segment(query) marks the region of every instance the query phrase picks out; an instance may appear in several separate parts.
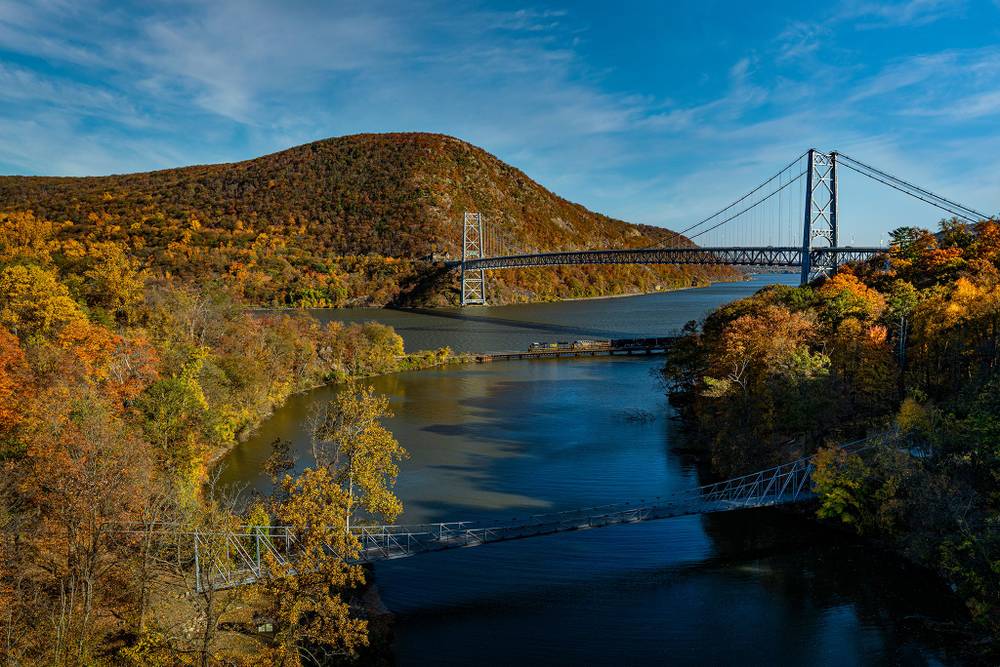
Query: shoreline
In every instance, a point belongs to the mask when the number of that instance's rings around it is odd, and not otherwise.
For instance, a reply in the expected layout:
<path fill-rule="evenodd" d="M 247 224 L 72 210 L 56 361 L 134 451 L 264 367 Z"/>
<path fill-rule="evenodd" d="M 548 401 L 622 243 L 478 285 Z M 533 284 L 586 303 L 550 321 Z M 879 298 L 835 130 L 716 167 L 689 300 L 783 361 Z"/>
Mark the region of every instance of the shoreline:
<path fill-rule="evenodd" d="M 750 274 L 743 274 L 744 278 L 740 280 L 712 280 L 702 284 L 655 290 L 590 296 L 518 301 L 495 304 L 487 304 L 487 307 L 502 306 L 527 305 L 625 298 L 670 293 L 695 289 L 702 289 L 717 284 L 746 282 Z M 326 311 L 369 310 L 373 311 L 386 310 L 395 310 L 405 312 L 415 310 L 447 310 L 463 307 L 458 304 L 454 304 L 446 306 L 405 306 L 388 303 L 380 306 L 367 305 L 324 306 L 320 307 L 296 306 L 261 306 L 251 305 L 246 307 L 249 311 L 262 312 L 306 312 L 319 310 Z"/>
<path fill-rule="evenodd" d="M 703 285 L 690 285 L 681 287 L 623 294 L 617 294 L 583 297 L 569 297 L 550 302 L 524 302 L 527 303 L 553 303 L 566 302 L 587 301 L 613 299 L 644 296 L 659 294 L 671 293 L 696 289 L 702 289 L 718 283 L 731 281 L 716 281 L 707 283 Z"/>

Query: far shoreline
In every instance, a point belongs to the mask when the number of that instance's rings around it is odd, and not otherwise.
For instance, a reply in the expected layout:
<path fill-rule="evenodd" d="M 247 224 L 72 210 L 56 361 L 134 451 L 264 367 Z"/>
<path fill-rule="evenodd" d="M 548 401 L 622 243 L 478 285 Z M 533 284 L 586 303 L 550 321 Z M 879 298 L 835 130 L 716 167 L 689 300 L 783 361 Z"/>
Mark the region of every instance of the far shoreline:
<path fill-rule="evenodd" d="M 745 282 L 755 275 L 764 275 L 759 273 L 745 273 L 742 279 L 710 281 L 702 285 L 692 285 L 648 291 L 578 297 L 566 297 L 547 300 L 534 300 L 495 304 L 486 304 L 486 307 L 546 304 L 552 304 L 564 302 L 586 301 L 625 298 L 684 291 L 695 289 L 703 289 L 717 284 L 738 283 Z M 247 306 L 248 310 L 258 312 L 298 312 L 321 311 L 363 310 L 377 311 L 382 310 L 394 310 L 404 312 L 418 310 L 449 310 L 463 307 L 457 304 L 444 306 L 407 306 L 386 304 L 381 306 L 367 305 L 324 306 L 317 307 L 289 306 Z M 779 272 L 773 275 L 784 275 Z"/>

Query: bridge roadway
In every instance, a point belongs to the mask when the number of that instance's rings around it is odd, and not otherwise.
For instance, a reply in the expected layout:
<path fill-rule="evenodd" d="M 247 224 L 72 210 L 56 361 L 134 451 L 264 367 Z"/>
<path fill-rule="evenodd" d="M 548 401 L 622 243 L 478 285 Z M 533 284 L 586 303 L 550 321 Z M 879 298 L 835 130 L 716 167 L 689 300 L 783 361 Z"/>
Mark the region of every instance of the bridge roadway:
<path fill-rule="evenodd" d="M 467 271 L 520 268 L 556 265 L 637 264 L 715 265 L 722 264 L 741 266 L 802 267 L 803 247 L 767 247 L 706 247 L 619 249 L 568 251 L 476 258 L 452 262 L 451 266 Z M 810 266 L 816 269 L 831 268 L 842 263 L 864 261 L 886 251 L 883 247 L 824 247 L 809 250 Z"/>
<path fill-rule="evenodd" d="M 772 468 L 657 498 L 518 518 L 496 523 L 468 522 L 464 521 L 407 525 L 358 526 L 351 529 L 359 541 L 360 549 L 354 562 L 367 563 L 404 558 L 420 554 L 561 533 L 689 515 L 714 513 L 803 502 L 815 497 L 811 488 L 813 457 L 805 457 Z M 198 590 L 231 588 L 252 583 L 266 574 L 266 559 L 261 556 L 269 553 L 277 562 L 294 564 L 296 541 L 293 529 L 285 526 L 257 526 L 224 533 L 201 532 L 194 535 Z M 864 439 L 841 445 L 846 452 L 857 452 L 872 446 L 874 439 Z"/>

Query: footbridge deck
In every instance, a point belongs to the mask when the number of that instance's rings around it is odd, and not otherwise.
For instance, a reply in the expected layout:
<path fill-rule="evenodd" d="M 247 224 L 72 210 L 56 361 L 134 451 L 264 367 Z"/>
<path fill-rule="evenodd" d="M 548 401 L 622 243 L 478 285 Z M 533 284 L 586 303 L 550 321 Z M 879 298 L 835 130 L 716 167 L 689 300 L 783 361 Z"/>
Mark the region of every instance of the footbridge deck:
<path fill-rule="evenodd" d="M 806 457 L 766 470 L 656 498 L 531 516 L 499 522 L 470 522 L 464 521 L 406 525 L 376 525 L 352 527 L 360 546 L 354 562 L 367 563 L 410 557 L 421 554 L 575 531 L 684 516 L 799 503 L 815 498 L 810 485 L 814 457 Z M 195 533 L 195 551 L 210 540 L 215 548 L 204 550 L 214 556 L 199 559 L 197 587 L 228 588 L 252 583 L 266 574 L 267 553 L 277 562 L 294 564 L 297 541 L 293 529 L 286 526 L 258 526 L 225 533 Z M 871 446 L 874 440 L 866 439 L 842 445 L 845 451 L 856 452 Z"/>

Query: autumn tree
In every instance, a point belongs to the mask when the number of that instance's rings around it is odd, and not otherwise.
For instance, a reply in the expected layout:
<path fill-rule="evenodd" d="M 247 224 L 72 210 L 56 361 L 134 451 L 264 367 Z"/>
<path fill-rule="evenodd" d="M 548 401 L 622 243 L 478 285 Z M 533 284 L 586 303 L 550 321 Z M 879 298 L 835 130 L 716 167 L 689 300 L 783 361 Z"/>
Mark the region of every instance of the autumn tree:
<path fill-rule="evenodd" d="M 127 579 L 128 538 L 112 535 L 114 527 L 141 514 L 153 485 L 148 448 L 94 389 L 84 385 L 58 385 L 45 388 L 33 401 L 24 430 L 28 445 L 17 490 L 26 505 L 22 511 L 29 519 L 20 537 L 21 571 L 27 573 L 22 599 L 36 619 L 34 630 L 23 637 L 30 655 L 51 664 L 92 662 L 102 638 L 115 624 L 114 611 L 129 607 Z"/>
<path fill-rule="evenodd" d="M 51 222 L 39 218 L 29 211 L 0 212 L 0 264 L 21 263 L 29 263 L 48 264 L 51 259 L 51 253 L 58 244 L 53 238 L 55 227 Z"/>
<path fill-rule="evenodd" d="M 359 556 L 360 544 L 355 534 L 347 530 L 347 518 L 351 509 L 351 498 L 327 466 L 306 469 L 298 478 L 284 477 L 283 497 L 273 510 L 275 522 L 286 527 L 294 537 L 293 557 L 282 563 L 269 551 L 264 556 L 268 575 L 256 585 L 255 594 L 264 617 L 272 620 L 275 635 L 267 644 L 263 657 L 279 665 L 322 664 L 332 656 L 353 655 L 367 644 L 367 622 L 352 615 L 347 597 L 365 582 L 362 567 L 349 561 Z"/>
<path fill-rule="evenodd" d="M 24 341 L 34 335 L 48 336 L 56 332 L 68 323 L 86 318 L 79 306 L 71 297 L 68 288 L 60 282 L 53 271 L 34 265 L 11 265 L 0 271 L 0 323 Z"/>
<path fill-rule="evenodd" d="M 0 325 L 0 462 L 12 455 L 16 449 L 14 431 L 25 416 L 26 400 L 31 394 L 32 375 L 23 350 L 17 338 Z"/>
<path fill-rule="evenodd" d="M 83 274 L 87 302 L 93 307 L 101 309 L 109 315 L 113 321 L 127 323 L 136 319 L 138 306 L 142 303 L 144 286 L 147 277 L 138 259 L 128 255 L 120 243 L 105 242 L 97 245 L 91 249 L 92 265 Z"/>
<path fill-rule="evenodd" d="M 828 374 L 829 359 L 824 353 L 811 350 L 810 344 L 816 333 L 815 320 L 806 314 L 793 312 L 782 306 L 767 304 L 750 313 L 741 314 L 722 326 L 719 337 L 713 341 L 708 363 L 697 386 L 704 399 L 698 421 L 704 424 L 714 424 L 713 453 L 721 468 L 733 472 L 766 462 L 772 455 L 769 444 L 776 439 L 787 439 L 787 434 L 798 432 L 823 412 L 814 400 L 825 394 L 815 388 Z"/>
<path fill-rule="evenodd" d="M 360 510 L 389 522 L 393 521 L 402 510 L 402 505 L 392 492 L 399 470 L 397 462 L 408 455 L 381 420 L 392 416 L 387 397 L 376 394 L 371 387 L 349 383 L 327 404 L 319 408 L 311 417 L 312 445 L 313 455 L 317 465 L 329 469 L 334 480 L 343 486 L 347 494 L 346 527 L 350 527 L 352 517 Z"/>

